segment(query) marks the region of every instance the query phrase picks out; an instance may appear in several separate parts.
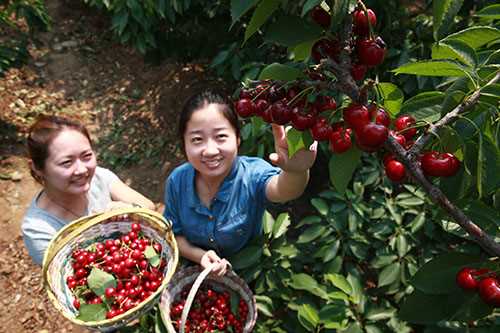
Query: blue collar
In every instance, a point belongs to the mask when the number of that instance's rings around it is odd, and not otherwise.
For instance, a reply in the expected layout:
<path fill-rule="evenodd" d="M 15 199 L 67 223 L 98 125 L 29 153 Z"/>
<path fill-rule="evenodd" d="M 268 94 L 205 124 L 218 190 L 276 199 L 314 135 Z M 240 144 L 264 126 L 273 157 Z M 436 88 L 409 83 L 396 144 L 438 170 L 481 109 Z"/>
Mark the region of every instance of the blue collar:
<path fill-rule="evenodd" d="M 235 176 L 237 175 L 240 164 L 239 156 L 237 156 L 233 162 L 230 173 L 226 176 L 221 185 L 215 197 L 218 200 L 225 203 L 229 201 L 231 193 L 232 186 L 234 182 Z M 196 192 L 195 178 L 196 170 L 191 166 L 189 169 L 187 177 L 191 184 L 187 190 L 189 195 L 188 196 L 189 200 L 188 205 L 191 207 L 203 206 Z"/>

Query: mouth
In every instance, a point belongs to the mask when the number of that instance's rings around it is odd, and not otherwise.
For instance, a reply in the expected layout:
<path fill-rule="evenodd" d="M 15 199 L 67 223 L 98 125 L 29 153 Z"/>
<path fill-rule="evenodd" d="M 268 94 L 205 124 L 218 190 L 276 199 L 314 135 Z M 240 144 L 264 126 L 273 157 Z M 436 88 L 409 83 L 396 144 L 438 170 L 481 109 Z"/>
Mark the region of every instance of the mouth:
<path fill-rule="evenodd" d="M 211 169 L 214 169 L 218 167 L 222 164 L 222 159 L 215 159 L 213 160 L 207 160 L 203 161 L 204 165 Z"/>
<path fill-rule="evenodd" d="M 77 179 L 72 180 L 71 183 L 76 185 L 78 186 L 82 186 L 87 184 L 88 182 L 89 177 L 87 176 L 83 177 L 81 177 Z"/>

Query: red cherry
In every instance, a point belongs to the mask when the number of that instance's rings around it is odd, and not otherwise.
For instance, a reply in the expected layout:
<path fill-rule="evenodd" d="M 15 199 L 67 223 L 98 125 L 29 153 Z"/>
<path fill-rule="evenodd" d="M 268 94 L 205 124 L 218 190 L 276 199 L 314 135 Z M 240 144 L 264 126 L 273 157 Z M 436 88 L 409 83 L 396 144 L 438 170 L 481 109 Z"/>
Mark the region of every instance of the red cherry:
<path fill-rule="evenodd" d="M 369 123 L 357 129 L 355 133 L 357 139 L 357 143 L 359 143 L 361 148 L 366 146 L 371 152 L 371 149 L 377 149 L 381 147 L 387 139 L 388 135 L 388 129 L 384 125 L 380 125 L 375 123 Z"/>
<path fill-rule="evenodd" d="M 343 110 L 343 116 L 344 120 L 347 125 L 355 130 L 362 127 L 370 122 L 370 118 L 368 110 L 364 105 L 355 104 L 353 103 Z"/>
<path fill-rule="evenodd" d="M 139 233 L 141 230 L 141 225 L 137 223 L 132 223 L 131 226 L 131 231 L 135 231 L 133 232 Z"/>
<path fill-rule="evenodd" d="M 330 139 L 330 134 L 331 136 L 332 129 L 327 120 L 328 119 L 326 119 L 322 117 L 318 117 L 314 125 L 310 129 L 313 139 L 317 141 L 326 141 Z"/>
<path fill-rule="evenodd" d="M 389 133 L 401 146 L 405 147 L 407 142 L 405 137 L 402 135 L 395 132 L 391 130 L 390 129 Z"/>
<path fill-rule="evenodd" d="M 80 307 L 80 303 L 79 299 L 75 298 L 73 301 L 73 306 L 78 310 Z"/>
<path fill-rule="evenodd" d="M 258 99 L 255 103 L 255 114 L 261 116 L 264 110 L 265 110 L 269 107 L 269 103 L 267 100 L 263 99 Z"/>
<path fill-rule="evenodd" d="M 292 118 L 292 111 L 290 107 L 285 103 L 281 101 L 279 101 L 271 105 L 271 114 L 273 121 L 273 123 L 280 125 L 284 125 L 288 123 Z"/>
<path fill-rule="evenodd" d="M 245 98 L 242 99 L 238 100 L 235 104 L 235 108 L 238 115 L 244 118 L 248 117 L 254 114 L 255 112 L 255 106 L 251 99 Z"/>
<path fill-rule="evenodd" d="M 338 61 L 338 55 L 340 51 L 340 47 L 338 42 L 330 39 L 323 38 L 314 43 L 311 50 L 311 56 L 316 63 L 319 63 L 322 58 L 328 57 Z"/>
<path fill-rule="evenodd" d="M 391 181 L 398 182 L 402 181 L 405 177 L 406 174 L 404 165 L 400 162 L 396 160 L 392 159 L 394 160 L 389 160 L 385 165 L 385 171 L 387 176 Z"/>
<path fill-rule="evenodd" d="M 116 289 L 112 287 L 109 287 L 105 289 L 105 296 L 106 298 L 110 298 L 114 297 L 116 293 Z"/>
<path fill-rule="evenodd" d="M 77 281 L 74 280 L 72 281 L 67 282 L 68 287 L 71 289 L 77 288 L 75 287 L 78 285 Z"/>
<path fill-rule="evenodd" d="M 482 300 L 486 303 L 495 307 L 500 307 L 500 287 L 499 283 L 497 279 L 492 277 L 488 277 L 483 279 L 479 282 L 478 287 L 479 294 Z"/>
<path fill-rule="evenodd" d="M 160 243 L 154 243 L 153 246 L 154 250 L 158 253 L 161 253 L 162 251 L 162 247 Z"/>
<path fill-rule="evenodd" d="M 449 167 L 443 176 L 445 177 L 449 177 L 455 175 L 460 167 L 460 162 L 453 154 L 449 153 L 443 153 L 442 155 L 449 158 Z"/>
<path fill-rule="evenodd" d="M 361 7 L 353 12 L 353 20 L 354 28 L 353 26 L 354 33 L 360 36 L 365 36 L 369 34 L 369 24 L 374 28 L 376 25 L 377 21 L 375 13 L 371 9 L 367 9 L 368 16 L 368 20 L 365 13 L 365 11 Z"/>
<path fill-rule="evenodd" d="M 386 111 L 382 108 L 378 107 L 377 106 L 376 104 L 372 104 L 368 106 L 368 110 L 370 114 L 370 119 L 375 121 L 375 123 L 383 125 L 386 127 L 390 127 L 391 121 L 390 117 Z"/>
<path fill-rule="evenodd" d="M 383 61 L 385 56 L 386 50 L 386 45 L 379 36 L 376 40 L 370 39 L 363 39 L 358 41 L 356 46 L 358 58 L 361 63 L 369 67 L 374 67 L 380 65 Z"/>
<path fill-rule="evenodd" d="M 358 63 L 354 63 L 351 68 L 351 74 L 354 80 L 357 81 L 363 80 L 366 74 L 367 70 L 367 69 L 366 65 Z"/>
<path fill-rule="evenodd" d="M 336 103 L 335 99 L 329 96 L 318 96 L 314 104 L 314 105 L 316 109 L 319 113 L 330 110 L 335 110 L 336 108 Z"/>
<path fill-rule="evenodd" d="M 82 268 L 78 269 L 75 273 L 75 277 L 78 279 L 80 279 L 86 277 L 88 274 L 86 270 Z"/>
<path fill-rule="evenodd" d="M 315 6 L 311 12 L 311 16 L 312 20 L 325 29 L 329 29 L 331 21 L 331 17 L 327 11 L 325 10 L 320 6 Z"/>
<path fill-rule="evenodd" d="M 291 121 L 294 128 L 300 131 L 303 131 L 310 128 L 314 125 L 316 121 L 316 117 L 315 114 L 311 113 L 301 113 L 299 107 L 294 107 L 292 110 L 292 117 Z"/>
<path fill-rule="evenodd" d="M 345 152 L 350 149 L 352 145 L 351 138 L 351 134 L 352 130 L 349 128 L 346 129 L 332 132 L 331 136 L 330 137 L 330 147 L 333 152 L 337 153 L 341 153 Z"/>
<path fill-rule="evenodd" d="M 457 160 L 455 156 L 449 153 L 444 153 L 442 154 L 436 151 L 431 151 L 423 154 L 421 158 L 421 165 L 422 169 L 426 175 L 437 177 L 446 177 L 453 176 L 457 172 L 460 165 L 459 161 Z"/>
<path fill-rule="evenodd" d="M 475 276 L 476 274 L 476 269 L 475 269 L 468 267 L 464 267 L 457 273 L 456 278 L 456 282 L 458 286 L 465 290 L 473 290 L 477 289 L 478 285 L 478 281 Z"/>
<path fill-rule="evenodd" d="M 413 128 L 406 130 L 408 127 L 412 127 L 416 123 L 415 119 L 411 116 L 408 116 L 404 115 L 406 116 L 401 116 L 397 118 L 394 122 L 395 129 L 403 135 L 407 140 L 411 140 L 415 135 L 417 133 L 417 129 Z"/>

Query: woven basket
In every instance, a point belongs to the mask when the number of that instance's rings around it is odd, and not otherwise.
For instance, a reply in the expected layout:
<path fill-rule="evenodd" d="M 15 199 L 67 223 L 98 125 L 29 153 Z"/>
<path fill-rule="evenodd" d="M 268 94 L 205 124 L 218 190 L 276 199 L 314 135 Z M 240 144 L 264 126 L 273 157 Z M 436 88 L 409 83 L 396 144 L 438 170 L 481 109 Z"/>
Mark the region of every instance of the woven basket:
<path fill-rule="evenodd" d="M 184 333 L 184 326 L 193 301 L 198 290 L 202 283 L 208 285 L 215 290 L 225 290 L 229 289 L 238 294 L 248 305 L 248 313 L 243 330 L 244 333 L 251 333 L 254 327 L 257 319 L 257 310 L 255 297 L 246 283 L 232 271 L 228 271 L 224 276 L 214 276 L 209 274 L 216 265 L 215 264 L 202 270 L 201 266 L 191 266 L 181 270 L 176 273 L 162 293 L 159 307 L 162 319 L 169 333 L 177 333 L 173 325 L 170 315 L 170 309 L 172 304 L 178 300 L 179 296 L 186 286 L 193 284 L 189 293 L 181 316 L 182 321 L 180 333 Z"/>
<path fill-rule="evenodd" d="M 72 322 L 91 330 L 108 331 L 115 330 L 140 317 L 152 308 L 158 300 L 162 291 L 167 285 L 174 273 L 178 262 L 178 250 L 170 222 L 165 220 L 162 215 L 148 209 L 136 208 L 123 208 L 96 215 L 83 217 L 74 221 L 61 229 L 51 241 L 45 253 L 42 270 L 44 284 L 50 300 L 61 313 Z M 135 307 L 113 318 L 99 321 L 83 321 L 76 318 L 78 311 L 72 304 L 74 297 L 65 280 L 69 275 L 73 275 L 73 269 L 71 265 L 71 253 L 75 250 L 109 238 L 116 238 L 120 235 L 130 231 L 132 223 L 139 223 L 143 234 L 150 239 L 162 245 L 161 257 L 166 260 L 167 264 L 163 271 L 163 280 L 159 288 L 145 300 Z M 108 219 L 117 216 L 123 216 L 125 213 L 129 219 L 114 221 Z"/>

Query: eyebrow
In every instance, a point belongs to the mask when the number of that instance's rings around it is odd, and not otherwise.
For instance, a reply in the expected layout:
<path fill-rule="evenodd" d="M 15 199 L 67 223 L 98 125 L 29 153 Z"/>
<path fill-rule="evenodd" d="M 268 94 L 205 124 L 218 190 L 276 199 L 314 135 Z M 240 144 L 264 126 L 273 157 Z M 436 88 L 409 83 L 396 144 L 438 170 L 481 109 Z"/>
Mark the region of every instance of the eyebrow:
<path fill-rule="evenodd" d="M 194 134 L 200 134 L 204 132 L 201 130 L 193 130 L 186 133 L 191 135 Z M 219 128 L 214 128 L 213 131 L 215 132 L 223 130 L 227 130 L 229 128 L 227 127 L 217 127 Z"/>

